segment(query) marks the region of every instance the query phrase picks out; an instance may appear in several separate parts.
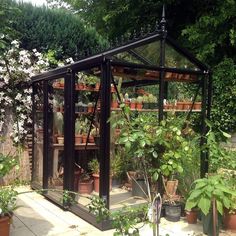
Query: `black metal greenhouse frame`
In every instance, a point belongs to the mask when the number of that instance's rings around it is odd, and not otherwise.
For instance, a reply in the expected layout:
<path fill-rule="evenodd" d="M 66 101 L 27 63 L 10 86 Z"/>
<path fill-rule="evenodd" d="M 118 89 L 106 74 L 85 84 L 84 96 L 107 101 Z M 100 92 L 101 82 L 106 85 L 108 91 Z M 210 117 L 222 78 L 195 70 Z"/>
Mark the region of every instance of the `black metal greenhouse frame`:
<path fill-rule="evenodd" d="M 164 117 L 163 101 L 166 95 L 165 87 L 169 84 L 164 80 L 165 72 L 171 72 L 185 74 L 196 75 L 201 76 L 201 80 L 196 81 L 201 89 L 202 99 L 201 124 L 201 147 L 206 141 L 205 137 L 207 130 L 205 120 L 210 118 L 212 85 L 212 81 L 210 69 L 204 64 L 197 59 L 189 52 L 185 49 L 181 47 L 172 39 L 167 35 L 165 13 L 163 8 L 162 18 L 158 29 L 154 32 L 138 38 L 115 48 L 110 49 L 99 54 L 82 59 L 72 64 L 37 75 L 32 78 L 33 91 L 35 91 L 34 87 L 36 83 L 43 81 L 44 97 L 44 108 L 43 112 L 44 130 L 43 167 L 43 188 L 48 189 L 47 175 L 48 167 L 47 168 L 49 144 L 48 121 L 48 81 L 54 79 L 65 78 L 64 109 L 64 134 L 65 138 L 64 145 L 64 152 L 67 159 L 64 164 L 65 169 L 64 176 L 64 184 L 63 189 L 73 191 L 73 181 L 74 175 L 73 170 L 75 143 L 74 144 L 75 129 L 74 125 L 75 121 L 75 73 L 79 71 L 86 70 L 96 67 L 101 67 L 101 109 L 100 114 L 101 118 L 100 129 L 100 189 L 99 196 L 105 200 L 107 208 L 109 205 L 109 181 L 110 159 L 110 124 L 107 122 L 110 116 L 110 86 L 113 81 L 112 76 L 112 66 L 127 67 L 137 69 L 145 69 L 160 72 L 159 80 L 147 80 L 129 81 L 122 84 L 123 87 L 137 86 L 155 84 L 159 84 L 159 106 L 158 111 L 159 123 Z M 133 48 L 147 44 L 156 40 L 160 40 L 160 57 L 159 66 L 152 65 L 143 59 L 144 64 L 138 64 L 116 60 L 112 56 L 125 51 L 132 53 Z M 199 70 L 165 67 L 165 46 L 167 42 L 171 46 L 178 52 L 199 68 Z M 97 224 L 94 216 L 82 208 L 79 210 L 72 207 L 71 210 L 89 222 L 95 225 L 101 229 L 107 229 L 109 224 L 105 222 Z M 208 172 L 208 153 L 202 151 L 200 164 L 201 166 L 201 178 Z M 33 100 L 33 114 L 36 112 Z M 34 157 L 34 141 L 33 143 L 33 159 Z M 140 58 L 142 56 L 134 55 Z"/>

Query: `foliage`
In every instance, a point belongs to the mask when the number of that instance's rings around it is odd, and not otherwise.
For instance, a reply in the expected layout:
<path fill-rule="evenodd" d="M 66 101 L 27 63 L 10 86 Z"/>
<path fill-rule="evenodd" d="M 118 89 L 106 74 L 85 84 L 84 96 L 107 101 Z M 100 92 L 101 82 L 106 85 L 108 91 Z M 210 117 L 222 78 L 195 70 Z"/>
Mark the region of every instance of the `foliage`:
<path fill-rule="evenodd" d="M 145 115 L 138 113 L 136 117 L 119 119 L 111 125 L 116 126 L 118 125 L 122 127 L 119 143 L 124 145 L 129 156 L 136 164 L 136 168 L 145 172 L 155 181 L 158 179 L 160 173 L 168 177 L 172 177 L 174 174 L 183 172 L 182 163 L 185 158 L 185 160 L 192 157 L 193 151 L 191 147 L 189 137 L 191 137 L 193 131 L 190 128 L 183 131 L 186 133 L 182 133 L 183 121 L 178 119 L 174 116 L 167 119 L 159 124 L 158 123 L 155 115 L 149 114 L 145 114 Z"/>
<path fill-rule="evenodd" d="M 97 159 L 95 158 L 96 159 L 92 159 L 88 164 L 89 167 L 92 172 L 92 173 L 97 174 L 98 174 L 100 170 L 99 169 L 99 163 Z"/>
<path fill-rule="evenodd" d="M 203 150 L 209 150 L 209 152 L 210 172 L 215 172 L 219 169 L 221 168 L 236 169 L 236 162 L 234 157 L 235 155 L 235 151 L 230 150 L 220 144 L 220 141 L 222 141 L 222 137 L 227 140 L 230 136 L 230 135 L 220 130 L 216 131 L 213 131 L 213 124 L 209 121 L 207 121 L 208 126 L 209 130 L 206 136 L 207 138 L 207 142 L 206 146 L 203 147 Z"/>
<path fill-rule="evenodd" d="M 17 14 L 19 14 L 19 9 L 15 8 L 13 3 L 15 2 L 11 0 L 1 0 L 0 9 L 0 27 L 1 31 L 0 36 L 0 53 L 1 55 L 13 39 L 17 34 L 17 33 L 13 28 L 13 26 L 15 22 Z"/>
<path fill-rule="evenodd" d="M 213 105 L 211 115 L 213 123 L 215 128 L 220 128 L 226 131 L 231 131 L 236 130 L 236 112 L 235 108 L 236 100 L 236 65 L 234 60 L 229 58 L 225 58 L 224 60 L 217 65 L 214 69 L 213 80 L 214 82 L 213 87 L 214 91 L 213 96 Z"/>
<path fill-rule="evenodd" d="M 54 123 L 56 128 L 59 135 L 63 135 L 64 119 L 64 118 L 61 112 L 55 112 L 54 114 L 53 112 L 54 119 Z"/>
<path fill-rule="evenodd" d="M 119 0 L 113 1 L 105 0 L 92 0 L 88 1 L 84 0 L 63 0 L 72 6 L 87 24 L 93 25 L 100 33 L 113 39 L 122 35 L 127 32 L 140 31 L 140 27 L 144 27 L 150 24 L 154 29 L 157 19 L 158 21 L 161 17 L 163 1 L 157 1 L 151 0 L 147 1 L 133 0 Z M 167 13 L 168 23 L 169 27 L 174 34 L 177 35 L 183 27 L 187 18 L 189 22 L 194 22 L 195 16 L 199 13 L 195 10 L 199 8 L 199 2 L 195 1 L 186 1 L 182 0 L 178 1 L 170 0 L 165 0 L 164 2 L 168 10 Z M 60 2 L 62 0 L 56 0 Z M 175 18 L 172 18 L 174 14 Z"/>
<path fill-rule="evenodd" d="M 81 52 L 94 53 L 99 47 L 100 51 L 106 45 L 106 41 L 98 34 L 96 32 L 94 28 L 90 27 L 85 27 L 82 21 L 78 16 L 62 9 L 51 9 L 44 7 L 36 7 L 28 3 L 19 3 L 16 5 L 21 11 L 14 28 L 21 33 L 20 39 L 22 43 L 22 47 L 29 50 L 36 48 L 40 51 L 48 51 L 49 49 L 55 51 L 57 59 L 72 57 L 76 60 L 76 48 L 78 48 L 78 52 L 81 56 Z"/>
<path fill-rule="evenodd" d="M 96 215 L 96 218 L 99 223 L 103 220 L 111 219 L 112 226 L 114 227 L 116 231 L 113 235 L 116 236 L 136 236 L 140 235 L 139 233 L 139 229 L 136 225 L 141 222 L 144 224 L 148 222 L 148 221 L 145 215 L 139 213 L 147 212 L 147 206 L 133 207 L 129 207 L 125 206 L 120 210 L 113 212 L 110 211 L 106 208 L 104 200 L 98 197 L 94 196 L 93 198 L 92 196 L 91 202 L 89 206 L 89 211 Z"/>
<path fill-rule="evenodd" d="M 9 111 L 13 113 L 13 131 L 11 135 L 15 144 L 20 143 L 23 141 L 27 133 L 27 127 L 31 122 L 31 94 L 32 90 L 29 83 L 30 77 L 43 71 L 47 68 L 48 64 L 47 60 L 44 59 L 41 53 L 39 53 L 35 48 L 32 52 L 19 48 L 19 41 L 13 40 L 11 46 L 8 50 L 6 50 L 0 60 L 0 107 L 1 111 L 0 118 L 0 131 L 3 131 L 4 125 L 6 125 L 5 121 L 5 116 Z"/>
<path fill-rule="evenodd" d="M 192 208 L 197 207 L 206 215 L 209 213 L 212 203 L 213 199 L 217 200 L 216 201 L 217 210 L 222 216 L 223 212 L 224 207 L 225 208 L 230 209 L 233 205 L 234 204 L 233 199 L 236 195 L 236 191 L 232 190 L 232 186 L 229 186 L 227 181 L 220 175 L 211 175 L 213 176 L 209 176 L 206 178 L 199 179 L 195 181 L 194 182 L 194 188 L 190 193 L 190 195 L 186 203 L 186 208 L 187 210 L 191 210 Z"/>
<path fill-rule="evenodd" d="M 17 208 L 16 203 L 16 197 L 18 193 L 13 188 L 9 187 L 0 187 L 0 217 L 6 215 L 11 216 L 12 212 Z"/>
<path fill-rule="evenodd" d="M 12 170 L 12 168 L 17 166 L 18 162 L 18 157 L 9 153 L 9 154 L 6 155 L 2 153 L 0 153 L 0 178 L 4 177 L 7 174 Z"/>

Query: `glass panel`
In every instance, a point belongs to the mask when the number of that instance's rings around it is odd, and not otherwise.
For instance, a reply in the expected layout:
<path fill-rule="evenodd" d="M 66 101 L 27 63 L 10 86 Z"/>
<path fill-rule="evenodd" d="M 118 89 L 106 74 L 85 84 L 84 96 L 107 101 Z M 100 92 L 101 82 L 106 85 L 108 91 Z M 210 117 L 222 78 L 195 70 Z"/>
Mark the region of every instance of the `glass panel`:
<path fill-rule="evenodd" d="M 100 73 L 101 75 L 99 68 L 93 68 L 92 70 L 79 72 L 76 74 L 75 95 L 75 156 L 74 187 L 74 191 L 79 193 L 79 198 L 77 195 L 75 207 L 78 206 L 88 210 L 88 205 L 90 202 L 89 196 L 94 195 L 98 195 L 99 189 L 99 156 L 100 150 L 99 148 L 100 138 Z"/>
<path fill-rule="evenodd" d="M 48 189 L 55 189 L 59 191 L 49 191 L 48 194 L 52 196 L 52 197 L 59 202 L 62 202 L 62 194 L 64 178 L 64 164 L 65 160 L 64 151 L 64 78 L 48 81 L 48 124 L 49 143 L 48 164 Z"/>
<path fill-rule="evenodd" d="M 126 126 L 126 117 L 117 103 L 118 95 L 114 93 L 112 94 L 111 111 L 111 141 L 110 145 L 111 147 L 110 155 L 111 153 L 110 170 L 112 181 L 110 195 L 110 209 L 113 211 L 120 209 L 125 206 L 138 206 L 147 203 L 147 196 L 146 192 L 147 188 L 143 178 L 132 180 L 135 178 L 143 171 L 138 164 L 137 159 L 132 151 L 128 153 L 124 145 L 119 143 L 120 133 L 124 131 L 128 132 L 128 126 Z M 153 86 L 145 88 L 140 87 L 136 89 L 132 88 L 121 88 L 122 79 L 117 78 L 118 91 L 119 91 L 121 98 L 126 110 L 129 109 L 129 119 L 135 119 L 136 116 L 146 111 L 154 113 L 157 112 L 157 100 L 155 94 L 157 88 Z M 144 97 L 146 103 L 150 98 L 150 107 L 143 103 Z"/>
<path fill-rule="evenodd" d="M 43 109 L 44 105 L 43 100 L 43 83 L 41 82 L 39 83 L 34 84 L 34 89 L 35 93 L 34 97 L 35 105 L 34 110 L 35 108 L 34 117 L 34 144 L 33 149 L 34 147 L 33 154 L 34 154 L 33 159 L 32 181 L 33 186 L 39 186 L 39 188 L 42 188 L 43 172 L 43 120 Z"/>
<path fill-rule="evenodd" d="M 150 43 L 139 47 L 132 50 L 147 60 L 149 64 L 154 65 L 159 65 L 160 57 L 160 43 L 159 41 L 155 41 L 155 42 Z"/>
<path fill-rule="evenodd" d="M 179 53 L 171 46 L 166 43 L 165 58 L 165 66 L 168 67 L 176 68 L 187 69 L 194 69 L 192 70 L 198 69 L 196 65 L 195 65 L 191 62 L 185 57 Z"/>
<path fill-rule="evenodd" d="M 113 57 L 118 60 L 127 62 L 140 64 L 144 64 L 142 60 L 141 60 L 139 55 L 138 55 L 134 52 L 133 54 L 132 51 L 130 52 L 123 52 L 118 54 Z"/>

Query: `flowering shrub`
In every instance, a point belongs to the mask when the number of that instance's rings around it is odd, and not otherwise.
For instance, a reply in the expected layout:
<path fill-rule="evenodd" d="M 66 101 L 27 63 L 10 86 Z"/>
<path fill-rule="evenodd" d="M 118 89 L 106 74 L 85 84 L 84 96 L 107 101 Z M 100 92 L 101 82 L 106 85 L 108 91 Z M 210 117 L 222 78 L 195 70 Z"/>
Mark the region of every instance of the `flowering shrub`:
<path fill-rule="evenodd" d="M 31 77 L 46 70 L 49 65 L 48 60 L 43 58 L 43 55 L 35 49 L 31 52 L 26 50 L 20 49 L 18 41 L 15 40 L 11 43 L 11 47 L 3 55 L 0 60 L 0 132 L 3 132 L 3 127 L 9 124 L 8 118 L 6 115 L 6 111 L 10 111 L 12 115 L 13 125 L 13 129 L 11 135 L 12 139 L 15 144 L 19 144 L 23 142 L 26 136 L 27 132 L 27 127 L 31 122 L 30 114 L 32 110 L 31 97 L 32 90 L 29 83 Z"/>

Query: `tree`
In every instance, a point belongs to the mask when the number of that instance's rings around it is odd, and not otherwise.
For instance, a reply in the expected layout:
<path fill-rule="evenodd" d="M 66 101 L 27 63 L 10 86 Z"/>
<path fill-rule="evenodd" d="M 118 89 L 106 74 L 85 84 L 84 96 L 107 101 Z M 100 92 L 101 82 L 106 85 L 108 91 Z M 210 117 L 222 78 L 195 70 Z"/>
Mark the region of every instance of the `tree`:
<path fill-rule="evenodd" d="M 215 1 L 209 0 L 203 9 L 201 9 L 201 14 L 194 24 L 189 25 L 183 30 L 182 35 L 185 39 L 185 45 L 193 51 L 194 51 L 198 58 L 209 64 L 213 72 L 213 100 L 212 119 L 215 126 L 228 131 L 232 131 L 236 130 L 236 114 L 235 110 L 236 98 L 236 84 L 235 80 L 236 74 L 236 26 L 236 2 L 232 0 L 223 1 L 219 0 Z"/>
<path fill-rule="evenodd" d="M 0 54 L 2 54 L 11 41 L 16 35 L 17 33 L 13 28 L 12 26 L 15 20 L 15 18 L 19 12 L 17 8 L 14 7 L 13 2 L 12 0 L 1 0 L 0 9 Z"/>
<path fill-rule="evenodd" d="M 17 5 L 21 12 L 15 24 L 15 29 L 21 33 L 20 41 L 22 47 L 28 50 L 36 48 L 41 51 L 46 51 L 50 49 L 56 51 L 58 59 L 69 57 L 75 58 L 77 48 L 79 53 L 86 51 L 89 53 L 94 53 L 95 51 L 105 47 L 106 41 L 91 27 L 85 27 L 83 23 L 78 17 L 63 9 L 51 9 L 44 7 L 35 7 L 27 3 L 20 3 Z"/>

